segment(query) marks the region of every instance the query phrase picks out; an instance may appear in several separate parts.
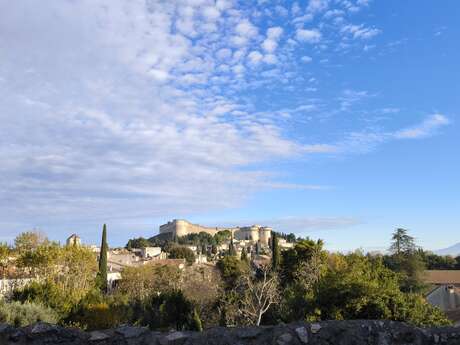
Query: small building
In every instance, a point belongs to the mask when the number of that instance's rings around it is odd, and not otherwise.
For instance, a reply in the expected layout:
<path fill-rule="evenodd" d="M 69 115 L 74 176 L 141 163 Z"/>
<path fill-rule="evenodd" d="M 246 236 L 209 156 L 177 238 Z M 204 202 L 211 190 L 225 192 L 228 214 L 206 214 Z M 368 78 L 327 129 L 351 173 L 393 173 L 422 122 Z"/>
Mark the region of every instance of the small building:
<path fill-rule="evenodd" d="M 78 235 L 74 233 L 75 234 L 73 234 L 67 238 L 66 243 L 67 246 L 81 246 L 81 239 Z"/>
<path fill-rule="evenodd" d="M 161 247 L 145 247 L 140 249 L 140 252 L 143 258 L 145 259 L 149 258 L 153 258 L 160 255 L 162 252 L 162 251 Z"/>
<path fill-rule="evenodd" d="M 432 288 L 425 297 L 428 303 L 439 308 L 447 314 L 448 318 L 455 322 L 455 325 L 460 325 L 460 270 L 425 270 L 423 278 L 425 283 L 432 285 Z"/>

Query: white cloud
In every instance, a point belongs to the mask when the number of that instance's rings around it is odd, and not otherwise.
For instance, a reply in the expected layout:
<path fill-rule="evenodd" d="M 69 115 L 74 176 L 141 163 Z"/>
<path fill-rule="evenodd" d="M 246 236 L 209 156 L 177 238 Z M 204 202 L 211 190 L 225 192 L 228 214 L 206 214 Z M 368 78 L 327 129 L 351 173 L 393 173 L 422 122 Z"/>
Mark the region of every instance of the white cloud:
<path fill-rule="evenodd" d="M 315 13 L 324 11 L 328 8 L 329 4 L 329 0 L 310 0 L 307 7 L 307 12 Z"/>
<path fill-rule="evenodd" d="M 216 7 L 212 6 L 207 6 L 203 8 L 202 12 L 204 17 L 208 20 L 214 21 L 218 19 L 219 18 L 221 14 L 219 10 Z"/>
<path fill-rule="evenodd" d="M 347 24 L 342 27 L 341 30 L 342 33 L 351 35 L 354 39 L 369 39 L 381 33 L 381 30 L 376 28 L 371 28 L 365 27 L 362 23 L 361 25 L 357 25 Z"/>
<path fill-rule="evenodd" d="M 296 36 L 297 40 L 304 42 L 313 43 L 318 43 L 321 39 L 322 35 L 321 34 L 318 30 L 314 29 L 308 30 L 310 29 L 298 29 L 296 32 Z"/>
<path fill-rule="evenodd" d="M 301 61 L 305 63 L 309 63 L 312 62 L 313 59 L 309 56 L 302 56 L 301 59 Z"/>
<path fill-rule="evenodd" d="M 269 64 L 276 64 L 278 61 L 277 57 L 275 55 L 271 54 L 268 54 L 264 56 L 263 61 Z"/>
<path fill-rule="evenodd" d="M 275 40 L 280 38 L 283 32 L 283 29 L 280 27 L 272 27 L 267 30 L 267 37 Z"/>
<path fill-rule="evenodd" d="M 266 39 L 262 44 L 262 48 L 267 52 L 271 53 L 275 51 L 278 45 L 278 43 L 274 40 L 270 39 Z"/>
<path fill-rule="evenodd" d="M 251 64 L 257 64 L 262 61 L 263 57 L 263 56 L 260 52 L 256 51 L 253 51 L 248 54 L 248 58 Z"/>
<path fill-rule="evenodd" d="M 405 129 L 395 132 L 394 136 L 399 139 L 416 139 L 426 137 L 434 134 L 435 131 L 439 128 L 447 125 L 450 123 L 449 119 L 445 116 L 441 114 L 433 114 L 424 120 L 421 124 Z"/>
<path fill-rule="evenodd" d="M 194 212 L 237 205 L 271 179 L 266 172 L 256 169 L 257 163 L 292 157 L 301 152 L 300 145 L 283 137 L 282 130 L 270 117 L 254 116 L 220 90 L 229 89 L 243 77 L 247 71 L 242 63 L 247 53 L 245 48 L 233 52 L 228 43 L 227 29 L 222 27 L 216 11 L 199 6 L 187 7 L 174 2 L 151 1 L 152 10 L 143 1 L 87 0 L 76 2 L 46 2 L 36 6 L 32 0 L 4 5 L 0 14 L 0 31 L 15 34 L 0 36 L 0 50 L 4 53 L 0 62 L 1 79 L 0 128 L 0 214 L 3 223 L 24 219 L 29 225 L 77 221 L 81 214 L 89 221 L 98 222 L 115 217 L 153 217 L 173 213 Z M 258 30 L 249 20 L 239 19 L 238 24 L 230 27 L 235 35 L 247 40 L 257 37 Z M 200 8 L 206 20 L 217 19 L 218 31 L 194 41 L 187 39 L 193 30 L 197 36 L 203 34 L 203 18 L 196 15 Z M 277 57 L 249 54 L 248 58 L 273 63 Z M 231 11 L 229 3 L 217 2 L 218 11 Z M 271 38 L 280 37 L 280 30 L 275 28 L 268 32 Z M 207 82 L 207 89 L 194 85 Z"/>
<path fill-rule="evenodd" d="M 236 25 L 235 31 L 240 35 L 246 37 L 253 37 L 257 35 L 258 31 L 257 27 L 254 26 L 249 20 L 245 19 Z"/>
<path fill-rule="evenodd" d="M 262 224 L 273 227 L 277 231 L 285 233 L 295 233 L 301 236 L 306 236 L 310 231 L 342 229 L 361 224 L 362 222 L 358 219 L 351 217 L 318 217 L 296 216 L 290 216 L 292 217 L 287 217 L 267 219 L 252 219 L 242 220 L 232 225 L 243 226 L 249 224 Z M 228 222 L 228 226 L 233 223 Z"/>

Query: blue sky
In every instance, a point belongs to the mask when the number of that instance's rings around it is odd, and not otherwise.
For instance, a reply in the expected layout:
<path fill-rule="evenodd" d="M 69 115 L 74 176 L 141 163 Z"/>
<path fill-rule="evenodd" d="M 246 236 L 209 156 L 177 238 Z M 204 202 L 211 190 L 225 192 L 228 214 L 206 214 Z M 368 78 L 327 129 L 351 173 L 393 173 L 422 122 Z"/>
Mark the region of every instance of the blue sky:
<path fill-rule="evenodd" d="M 452 0 L 443 1 L 442 6 L 433 1 L 361 0 L 263 1 L 199 0 L 155 1 L 88 0 L 74 1 L 52 0 L 44 2 L 0 0 L 0 240 L 12 241 L 18 232 L 36 228 L 61 241 L 75 231 L 88 243 L 98 243 L 102 223 L 108 223 L 110 245 L 123 245 L 131 237 L 155 235 L 158 225 L 177 217 L 208 225 L 240 225 L 256 223 L 273 226 L 280 231 L 324 239 L 329 250 L 387 248 L 394 227 L 405 227 L 428 249 L 441 248 L 460 241 L 458 216 L 460 208 L 458 111 L 460 104 L 459 2 Z"/>

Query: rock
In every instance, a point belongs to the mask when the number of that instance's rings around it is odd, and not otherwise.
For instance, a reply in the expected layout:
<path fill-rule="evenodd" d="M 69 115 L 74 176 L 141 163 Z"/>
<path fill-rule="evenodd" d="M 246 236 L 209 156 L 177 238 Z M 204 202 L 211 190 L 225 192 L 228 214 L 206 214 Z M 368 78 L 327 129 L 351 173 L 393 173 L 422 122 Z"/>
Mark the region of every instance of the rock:
<path fill-rule="evenodd" d="M 303 344 L 307 344 L 309 339 L 308 338 L 308 332 L 306 328 L 304 327 L 299 327 L 295 329 L 295 331 L 299 339 Z"/>
<path fill-rule="evenodd" d="M 179 332 L 174 332 L 164 337 L 160 338 L 159 342 L 160 342 L 161 345 L 180 345 L 184 344 L 188 337 L 184 332 L 181 332 L 177 331 Z"/>
<path fill-rule="evenodd" d="M 51 331 L 55 331 L 58 329 L 56 325 L 54 325 L 42 322 L 39 322 L 32 327 L 31 332 L 32 334 L 36 334 L 45 333 Z"/>
<path fill-rule="evenodd" d="M 238 333 L 238 337 L 242 339 L 251 339 L 255 338 L 260 334 L 262 330 L 259 328 L 242 328 Z"/>
<path fill-rule="evenodd" d="M 147 329 L 142 327 L 123 326 L 116 329 L 115 332 L 119 334 L 123 335 L 124 338 L 132 338 L 139 337 L 144 334 L 148 331 Z"/>
<path fill-rule="evenodd" d="M 285 333 L 278 337 L 277 342 L 278 345 L 285 345 L 289 344 L 292 340 L 293 338 L 291 334 L 289 333 Z"/>
<path fill-rule="evenodd" d="M 318 323 L 314 323 L 310 325 L 311 329 L 311 332 L 314 333 L 314 334 L 319 332 L 321 328 L 321 325 Z"/>
<path fill-rule="evenodd" d="M 110 336 L 103 332 L 99 331 L 94 331 L 90 332 L 90 341 L 98 341 L 108 339 Z"/>

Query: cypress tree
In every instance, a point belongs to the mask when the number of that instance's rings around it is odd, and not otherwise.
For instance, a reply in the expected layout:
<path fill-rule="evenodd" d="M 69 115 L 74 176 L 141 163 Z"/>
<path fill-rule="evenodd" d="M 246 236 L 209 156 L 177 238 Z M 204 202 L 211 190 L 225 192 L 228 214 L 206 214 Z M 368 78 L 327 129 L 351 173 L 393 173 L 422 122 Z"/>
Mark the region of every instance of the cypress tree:
<path fill-rule="evenodd" d="M 102 292 L 107 292 L 108 285 L 107 278 L 107 270 L 108 272 L 107 265 L 107 259 L 108 261 L 107 254 L 108 250 L 107 239 L 107 233 L 106 224 L 104 224 L 103 227 L 102 237 L 100 251 L 99 265 L 98 280 L 98 285 Z"/>
<path fill-rule="evenodd" d="M 241 261 L 248 263 L 249 262 L 247 252 L 246 247 L 243 247 L 241 254 Z"/>
<path fill-rule="evenodd" d="M 272 238 L 272 266 L 273 270 L 277 270 L 279 268 L 280 264 L 280 252 L 278 242 L 278 238 L 276 233 L 273 233 Z"/>
<path fill-rule="evenodd" d="M 229 247 L 229 255 L 231 256 L 235 256 L 236 254 L 236 252 L 233 241 L 233 235 L 232 233 L 231 241 Z"/>

